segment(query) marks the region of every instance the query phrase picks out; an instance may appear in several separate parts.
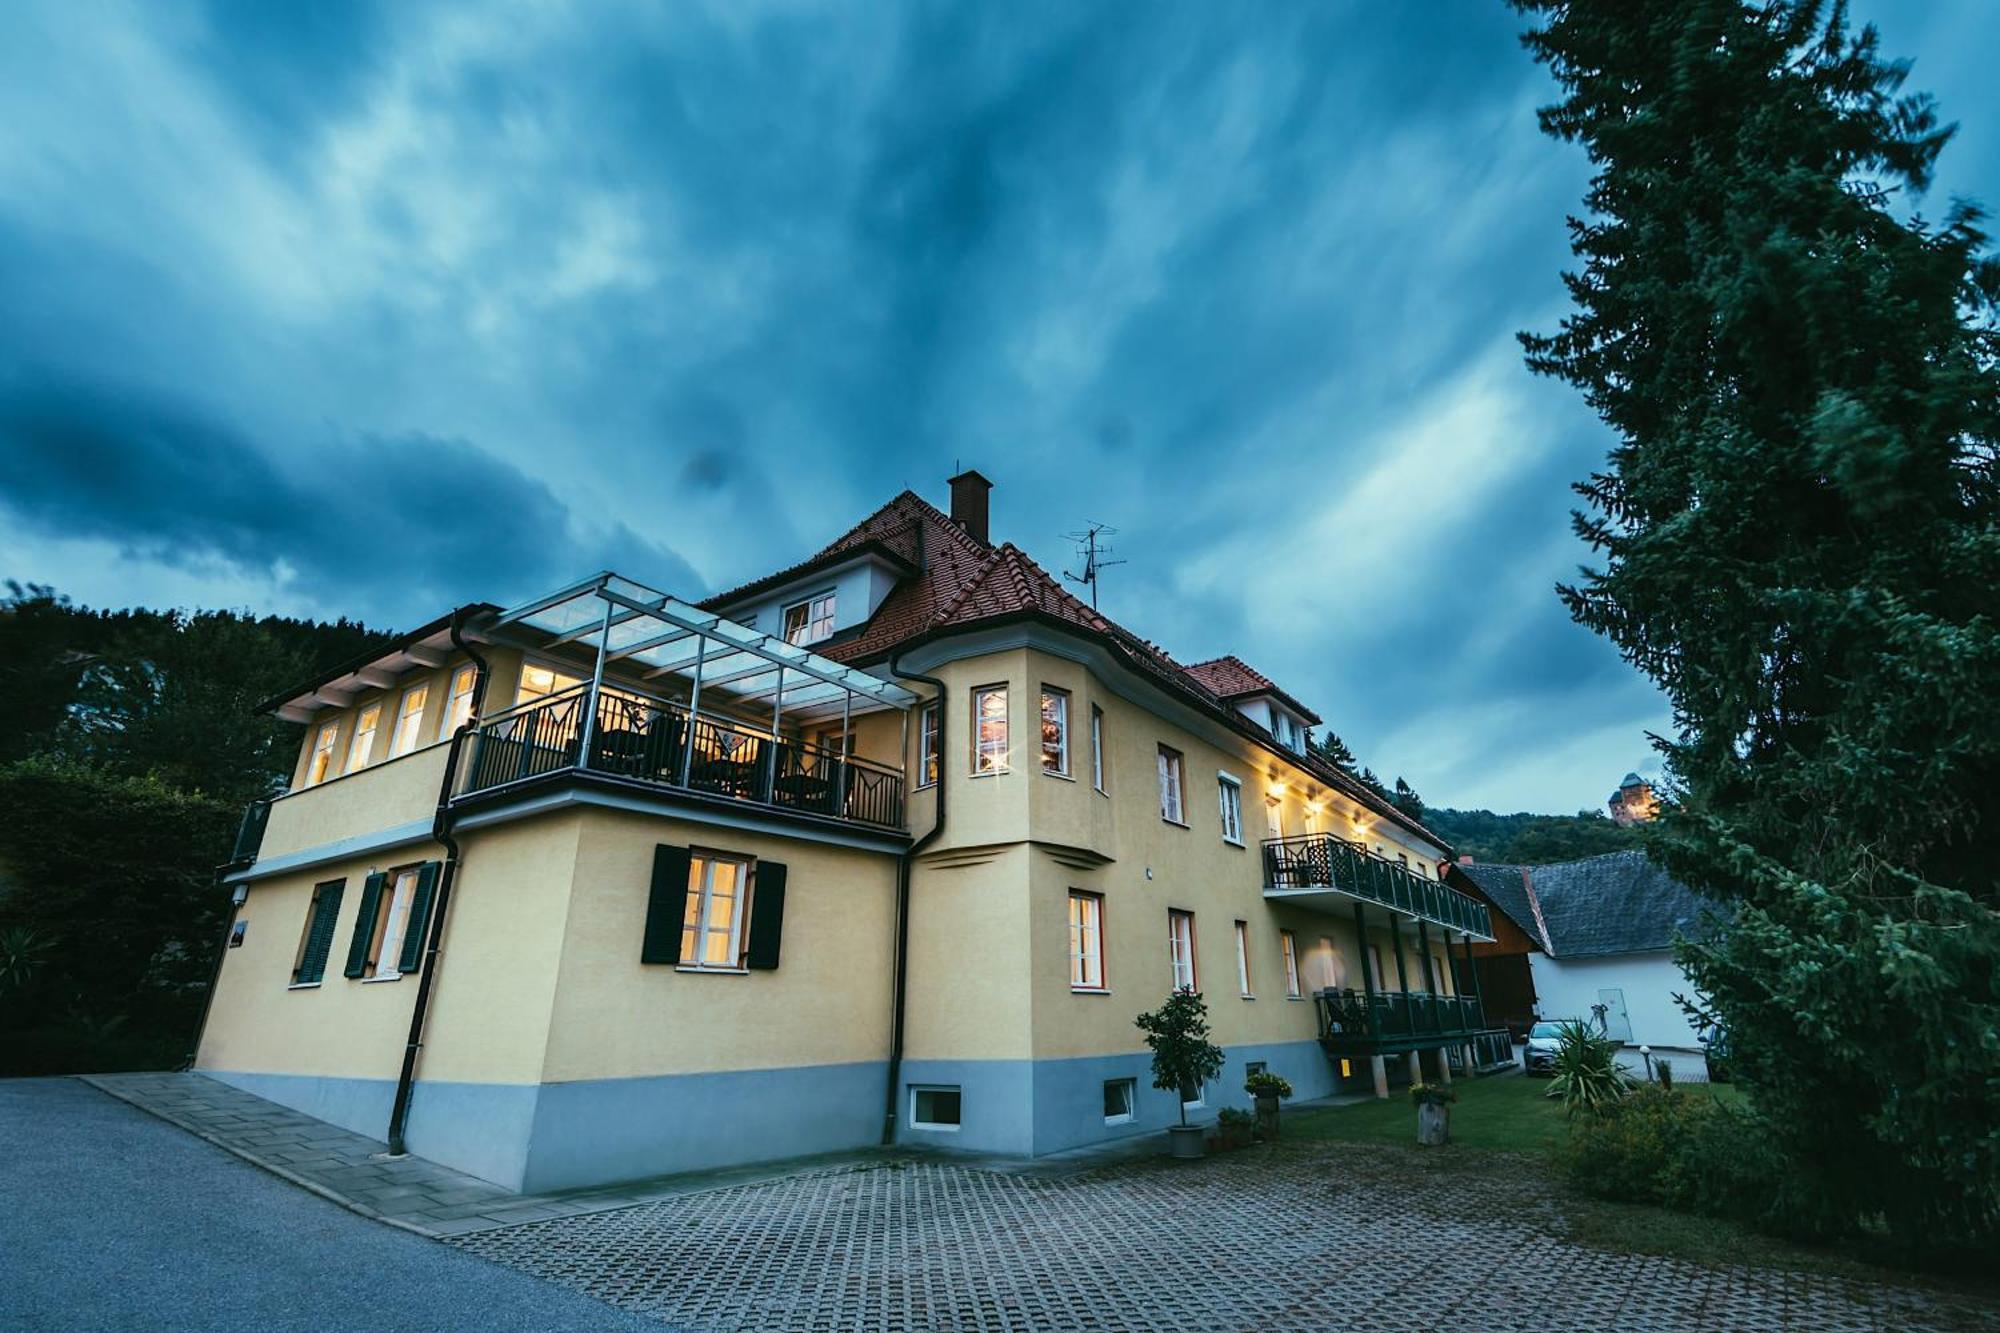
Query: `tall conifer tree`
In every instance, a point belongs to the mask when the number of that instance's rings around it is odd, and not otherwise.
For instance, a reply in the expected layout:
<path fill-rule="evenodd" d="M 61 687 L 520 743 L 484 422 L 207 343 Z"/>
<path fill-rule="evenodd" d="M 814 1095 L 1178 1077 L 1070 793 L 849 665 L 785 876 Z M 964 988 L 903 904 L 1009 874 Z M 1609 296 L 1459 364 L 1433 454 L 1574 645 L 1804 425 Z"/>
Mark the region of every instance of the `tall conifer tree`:
<path fill-rule="evenodd" d="M 1851 31 L 1841 7 L 1803 1 L 1514 0 L 1539 25 L 1523 41 L 1559 82 L 1563 99 L 1540 112 L 1546 132 L 1583 145 L 1597 171 L 1571 235 L 1580 270 L 1564 278 L 1577 307 L 1552 337 L 1523 336 L 1532 368 L 1577 385 L 1617 437 L 1605 469 L 1582 484 L 1578 529 L 1603 562 L 1561 593 L 1577 619 L 1613 640 L 1671 699 L 1677 729 L 1664 748 L 1679 800 L 1653 834 L 1654 852 L 1682 879 L 1729 904 L 1734 924 L 1713 943 L 1684 950 L 1691 977 L 1732 1040 L 1736 1065 L 1789 1157 L 1796 1204 L 1829 1230 L 1877 1217 L 1908 1243 L 1975 1245 L 2000 1229 L 2000 945 L 1993 850 L 2000 835 L 2000 555 L 1995 455 L 2000 436 L 1996 274 L 1972 207 L 1955 203 L 1936 227 L 1906 216 L 1949 136 L 1928 98 L 1902 95 L 1906 66 L 1883 58 L 1873 30 Z"/>

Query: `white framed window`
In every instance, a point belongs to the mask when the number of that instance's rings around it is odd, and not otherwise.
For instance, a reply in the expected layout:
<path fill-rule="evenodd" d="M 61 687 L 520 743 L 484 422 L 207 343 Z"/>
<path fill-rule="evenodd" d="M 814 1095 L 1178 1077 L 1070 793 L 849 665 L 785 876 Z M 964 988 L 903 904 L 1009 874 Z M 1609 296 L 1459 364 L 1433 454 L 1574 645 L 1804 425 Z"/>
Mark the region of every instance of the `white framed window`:
<path fill-rule="evenodd" d="M 1042 768 L 1045 773 L 1067 777 L 1070 771 L 1069 726 L 1069 693 L 1044 685 L 1040 697 L 1040 741 Z"/>
<path fill-rule="evenodd" d="M 972 695 L 973 731 L 973 776 L 981 776 L 1008 772 L 1009 754 L 1007 687 L 1002 684 L 976 688 Z"/>
<path fill-rule="evenodd" d="M 1296 938 L 1294 932 L 1282 929 L 1280 936 L 1285 976 L 1287 998 L 1298 999 L 1302 996 L 1298 964 Z"/>
<path fill-rule="evenodd" d="M 919 713 L 918 788 L 934 786 L 938 779 L 939 748 L 939 706 L 934 702 L 923 706 Z"/>
<path fill-rule="evenodd" d="M 1400 851 L 1396 853 L 1396 859 L 1400 866 L 1406 870 L 1410 869 L 1410 862 L 1407 854 Z"/>
<path fill-rule="evenodd" d="M 1281 798 L 1274 796 L 1267 796 L 1265 800 L 1267 811 L 1267 824 L 1268 836 L 1275 839 L 1284 838 L 1283 803 Z"/>
<path fill-rule="evenodd" d="M 1246 921 L 1236 920 L 1234 926 L 1236 959 L 1239 981 L 1239 994 L 1246 998 L 1252 997 L 1248 952 L 1248 929 Z"/>
<path fill-rule="evenodd" d="M 338 721 L 323 724 L 316 734 L 304 781 L 308 787 L 331 778 L 338 732 Z"/>
<path fill-rule="evenodd" d="M 1094 704 L 1090 712 L 1090 739 L 1092 759 L 1092 786 L 1099 792 L 1106 792 L 1103 744 L 1103 710 Z"/>
<path fill-rule="evenodd" d="M 691 855 L 679 964 L 683 968 L 738 970 L 742 967 L 743 930 L 753 865 L 749 859 L 696 850 Z"/>
<path fill-rule="evenodd" d="M 351 773 L 365 766 L 371 761 L 381 714 L 381 704 L 369 705 L 360 711 L 349 746 L 345 770 Z"/>
<path fill-rule="evenodd" d="M 1245 1074 L 1246 1080 L 1260 1074 L 1268 1072 L 1268 1061 L 1248 1061 L 1245 1067 Z"/>
<path fill-rule="evenodd" d="M 371 960 L 373 980 L 390 980 L 400 976 L 400 960 L 420 870 L 414 866 L 391 871 L 388 903 L 378 916 Z"/>
<path fill-rule="evenodd" d="M 1169 928 L 1170 962 L 1173 989 L 1180 991 L 1192 991 L 1197 989 L 1197 977 L 1193 913 L 1178 909 L 1169 909 Z"/>
<path fill-rule="evenodd" d="M 418 685 L 404 692 L 399 701 L 396 719 L 392 730 L 391 757 L 401 756 L 415 749 L 420 739 L 419 729 L 428 694 L 427 685 Z"/>
<path fill-rule="evenodd" d="M 1230 774 L 1220 773 L 1218 777 L 1218 792 L 1223 840 L 1241 846 L 1243 842 L 1241 791 L 1241 781 Z"/>
<path fill-rule="evenodd" d="M 1128 1078 L 1104 1081 L 1103 1089 L 1104 1122 L 1108 1125 L 1131 1123 L 1135 1117 L 1136 1095 L 1136 1080 Z"/>
<path fill-rule="evenodd" d="M 1204 1085 L 1192 1078 L 1182 1083 L 1180 1093 L 1182 1103 L 1185 1109 L 1195 1109 L 1204 1106 Z"/>
<path fill-rule="evenodd" d="M 836 594 L 830 591 L 809 598 L 785 608 L 783 615 L 783 636 L 788 643 L 799 645 L 816 643 L 832 635 L 835 624 Z"/>
<path fill-rule="evenodd" d="M 962 1099 L 961 1088 L 957 1086 L 911 1086 L 910 1121 L 913 1128 L 952 1131 L 960 1130 L 962 1121 Z"/>
<path fill-rule="evenodd" d="M 1185 826 L 1183 795 L 1184 760 L 1180 752 L 1163 744 L 1158 747 L 1158 773 L 1161 815 L 1164 820 Z"/>
<path fill-rule="evenodd" d="M 460 727 L 471 719 L 477 672 L 473 665 L 467 664 L 458 668 L 452 675 L 446 706 L 438 732 L 438 740 L 449 739 Z"/>
<path fill-rule="evenodd" d="M 515 703 L 523 704 L 585 684 L 582 678 L 564 673 L 554 668 L 532 663 L 523 663 Z"/>
<path fill-rule="evenodd" d="M 1069 897 L 1069 911 L 1071 982 L 1073 989 L 1095 991 L 1105 989 L 1102 924 L 1102 895 L 1079 890 L 1071 890 Z"/>

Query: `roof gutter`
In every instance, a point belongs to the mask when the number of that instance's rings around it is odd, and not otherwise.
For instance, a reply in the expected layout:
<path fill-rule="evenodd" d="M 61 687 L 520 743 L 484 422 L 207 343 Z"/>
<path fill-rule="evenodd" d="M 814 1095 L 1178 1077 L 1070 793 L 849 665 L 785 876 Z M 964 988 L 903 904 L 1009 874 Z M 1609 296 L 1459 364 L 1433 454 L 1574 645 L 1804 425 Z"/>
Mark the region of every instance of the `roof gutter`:
<path fill-rule="evenodd" d="M 452 828 L 454 812 L 450 801 L 464 737 L 479 723 L 490 673 L 489 663 L 462 634 L 465 618 L 477 608 L 467 607 L 453 613 L 450 624 L 451 643 L 475 663 L 476 673 L 468 719 L 454 732 L 435 808 L 432 836 L 447 852 L 439 874 L 434 909 L 431 915 L 424 956 L 387 1134 L 388 1151 L 391 1156 L 406 1155 L 405 1133 L 417 1060 L 422 1044 L 428 1007 L 440 962 L 441 945 L 461 850 Z"/>
<path fill-rule="evenodd" d="M 884 1147 L 894 1143 L 898 1119 L 898 1096 L 905 1043 L 907 992 L 909 918 L 913 864 L 917 855 L 944 832 L 947 817 L 946 784 L 949 766 L 940 755 L 935 786 L 936 814 L 931 828 L 909 845 L 899 857 L 892 985 L 892 1017 L 882 1140 Z M 938 714 L 936 733 L 942 750 L 947 704 L 945 684 L 938 678 L 900 669 L 900 648 L 889 657 L 886 669 L 892 677 L 933 686 Z M 921 709 L 929 705 L 919 704 L 917 776 L 922 777 Z"/>

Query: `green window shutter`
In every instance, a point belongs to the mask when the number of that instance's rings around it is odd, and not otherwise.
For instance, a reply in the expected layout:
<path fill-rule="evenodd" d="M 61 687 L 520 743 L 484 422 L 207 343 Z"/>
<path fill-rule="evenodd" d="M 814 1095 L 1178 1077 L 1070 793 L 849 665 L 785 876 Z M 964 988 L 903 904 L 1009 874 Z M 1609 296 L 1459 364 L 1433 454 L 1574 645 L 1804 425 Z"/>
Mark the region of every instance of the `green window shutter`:
<path fill-rule="evenodd" d="M 344 894 L 344 880 L 321 884 L 316 890 L 306 946 L 294 984 L 322 982 L 336 926 L 338 913 Z"/>
<path fill-rule="evenodd" d="M 365 882 L 355 925 L 344 975 L 349 978 L 359 978 L 363 976 L 369 960 L 368 955 L 373 942 L 373 936 L 386 878 L 385 874 L 378 872 L 369 875 Z"/>
<path fill-rule="evenodd" d="M 761 859 L 756 866 L 752 893 L 746 966 L 754 970 L 775 970 L 779 965 L 787 871 L 785 864 Z"/>
<path fill-rule="evenodd" d="M 660 844 L 656 849 L 642 943 L 641 963 L 676 965 L 680 957 L 680 947 L 689 886 L 690 854 L 687 848 Z"/>
<path fill-rule="evenodd" d="M 440 862 L 427 862 L 420 867 L 397 968 L 402 973 L 416 972 L 420 968 L 426 944 L 427 928 L 441 866 Z"/>

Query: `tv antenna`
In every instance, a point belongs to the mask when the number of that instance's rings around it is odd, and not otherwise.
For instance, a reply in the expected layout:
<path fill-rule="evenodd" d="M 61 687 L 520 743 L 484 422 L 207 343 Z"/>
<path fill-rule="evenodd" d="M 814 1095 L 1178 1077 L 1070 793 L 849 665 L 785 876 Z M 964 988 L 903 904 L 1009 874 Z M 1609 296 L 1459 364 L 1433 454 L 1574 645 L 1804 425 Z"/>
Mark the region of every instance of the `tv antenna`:
<path fill-rule="evenodd" d="M 1079 575 L 1066 570 L 1062 571 L 1063 578 L 1088 587 L 1093 611 L 1098 607 L 1099 572 L 1106 567 L 1128 563 L 1123 559 L 1109 560 L 1102 558 L 1114 549 L 1099 539 L 1119 531 L 1114 527 L 1100 522 L 1092 522 L 1085 531 L 1067 533 L 1064 538 L 1076 545 L 1083 562 L 1083 572 Z"/>

